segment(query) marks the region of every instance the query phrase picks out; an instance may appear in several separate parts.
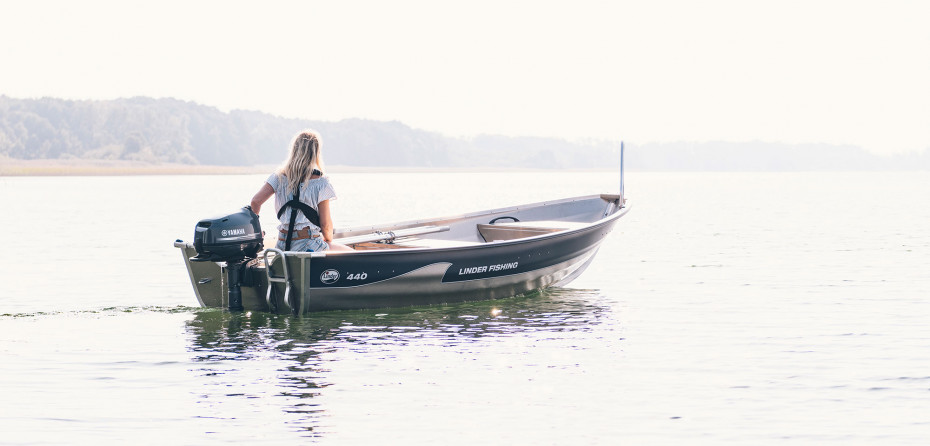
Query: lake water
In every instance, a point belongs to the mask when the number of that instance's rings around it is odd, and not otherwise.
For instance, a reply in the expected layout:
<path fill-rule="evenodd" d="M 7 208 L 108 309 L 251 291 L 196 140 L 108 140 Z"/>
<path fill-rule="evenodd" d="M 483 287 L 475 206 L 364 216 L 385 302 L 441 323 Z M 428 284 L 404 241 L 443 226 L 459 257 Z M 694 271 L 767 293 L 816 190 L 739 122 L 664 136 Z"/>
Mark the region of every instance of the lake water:
<path fill-rule="evenodd" d="M 227 213 L 247 203 L 265 175 L 0 178 L 6 242 L 0 265 L 0 440 L 5 444 L 210 444 L 214 443 L 433 444 L 926 444 L 930 435 L 930 173 L 649 173 L 631 172 L 625 182 L 632 209 L 605 242 L 593 264 L 571 287 L 505 300 L 419 308 L 323 313 L 301 318 L 199 309 L 174 239 L 190 240 L 198 219 Z M 331 175 L 340 199 L 332 203 L 337 227 L 437 216 L 506 205 L 617 190 L 617 174 L 596 172 L 436 173 L 336 173 Z M 266 230 L 275 224 L 268 206 L 261 217 Z"/>

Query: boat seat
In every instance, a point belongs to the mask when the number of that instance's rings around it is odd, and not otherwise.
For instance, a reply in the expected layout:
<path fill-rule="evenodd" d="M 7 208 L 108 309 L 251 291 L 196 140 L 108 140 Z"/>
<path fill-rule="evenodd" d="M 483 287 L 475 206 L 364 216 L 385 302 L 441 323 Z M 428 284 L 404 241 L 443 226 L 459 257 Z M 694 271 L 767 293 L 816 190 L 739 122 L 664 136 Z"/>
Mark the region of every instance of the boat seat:
<path fill-rule="evenodd" d="M 518 222 L 503 222 L 492 224 L 478 224 L 477 227 L 479 232 L 486 242 L 500 241 L 517 239 L 541 235 L 584 227 L 585 223 L 561 221 L 520 221 Z"/>
<path fill-rule="evenodd" d="M 377 250 L 396 249 L 412 248 L 412 246 L 402 245 L 404 244 L 388 243 L 364 242 L 362 243 L 358 243 L 350 246 L 357 251 Z"/>
<path fill-rule="evenodd" d="M 475 246 L 483 243 L 475 242 L 455 240 L 431 239 L 424 239 L 409 239 L 401 241 L 404 247 L 415 248 L 447 248 L 467 246 Z"/>
<path fill-rule="evenodd" d="M 352 245 L 355 250 L 374 250 L 397 249 L 412 249 L 435 248 L 447 248 L 479 245 L 482 243 L 453 240 L 430 239 L 407 238 L 394 243 L 375 243 L 369 242 Z"/>

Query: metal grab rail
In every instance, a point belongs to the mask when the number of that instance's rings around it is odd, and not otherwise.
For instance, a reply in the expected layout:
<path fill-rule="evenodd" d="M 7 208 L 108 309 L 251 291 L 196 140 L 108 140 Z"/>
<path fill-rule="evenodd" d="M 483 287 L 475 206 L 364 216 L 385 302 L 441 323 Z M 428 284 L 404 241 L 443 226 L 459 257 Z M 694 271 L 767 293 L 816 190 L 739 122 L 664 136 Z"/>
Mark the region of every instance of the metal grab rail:
<path fill-rule="evenodd" d="M 273 299 L 274 282 L 285 284 L 284 298 L 283 299 L 285 304 L 292 313 L 296 313 L 297 309 L 292 306 L 290 300 L 292 286 L 286 257 L 284 252 L 275 248 L 269 248 L 264 251 L 263 258 L 268 285 L 266 296 L 266 301 L 270 309 L 276 310 L 276 304 Z M 274 252 L 276 256 L 280 256 L 284 272 L 284 276 L 280 277 L 273 274 L 271 266 L 268 259 L 269 252 Z"/>
<path fill-rule="evenodd" d="M 451 230 L 449 226 L 436 226 L 430 225 L 428 226 L 415 227 L 384 232 L 376 231 L 372 233 L 335 239 L 334 241 L 347 245 L 369 242 L 385 242 L 390 243 L 399 238 L 408 237 Z"/>

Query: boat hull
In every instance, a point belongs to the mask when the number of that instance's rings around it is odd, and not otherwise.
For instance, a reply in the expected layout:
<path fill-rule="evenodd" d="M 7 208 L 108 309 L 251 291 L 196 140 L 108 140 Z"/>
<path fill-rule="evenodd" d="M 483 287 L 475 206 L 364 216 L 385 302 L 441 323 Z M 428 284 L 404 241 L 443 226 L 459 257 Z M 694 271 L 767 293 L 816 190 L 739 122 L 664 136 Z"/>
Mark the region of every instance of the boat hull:
<path fill-rule="evenodd" d="M 288 293 L 284 283 L 269 282 L 266 262 L 254 261 L 248 266 L 241 292 L 243 309 L 251 311 L 304 314 L 309 312 L 428 305 L 510 297 L 557 285 L 565 285 L 580 274 L 593 259 L 600 245 L 627 209 L 618 209 L 613 214 L 589 225 L 557 233 L 512 240 L 442 248 L 390 249 L 341 253 L 287 253 L 267 262 L 273 276 L 283 278 L 285 262 L 291 287 Z M 228 266 L 222 263 L 189 261 L 196 253 L 190 244 L 178 242 L 185 258 L 193 287 L 202 306 L 229 308 Z M 266 299 L 269 285 L 272 287 L 270 299 Z"/>

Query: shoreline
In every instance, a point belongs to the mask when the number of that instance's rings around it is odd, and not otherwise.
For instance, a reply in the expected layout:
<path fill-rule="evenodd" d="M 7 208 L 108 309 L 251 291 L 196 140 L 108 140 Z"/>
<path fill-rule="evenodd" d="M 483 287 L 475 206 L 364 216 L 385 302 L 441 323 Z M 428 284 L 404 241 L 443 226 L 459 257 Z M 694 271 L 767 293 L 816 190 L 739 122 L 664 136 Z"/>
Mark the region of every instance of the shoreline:
<path fill-rule="evenodd" d="M 137 175 L 171 175 L 248 174 L 264 172 L 269 166 L 212 166 L 169 163 L 150 163 L 137 161 L 115 160 L 95 160 L 73 159 L 64 160 L 54 159 L 25 160 L 6 158 L 0 158 L 0 177 L 23 176 L 114 176 Z"/>
<path fill-rule="evenodd" d="M 196 165 L 169 163 L 149 163 L 137 161 L 118 160 L 52 159 L 28 160 L 0 158 L 0 177 L 39 176 L 120 176 L 143 175 L 232 175 L 265 174 L 276 169 L 277 165 L 234 166 Z M 427 172 L 524 172 L 547 171 L 552 169 L 484 167 L 426 167 L 326 165 L 327 170 L 339 173 L 378 173 L 387 171 L 408 173 Z M 609 171 L 612 169 L 576 169 L 580 171 Z"/>
<path fill-rule="evenodd" d="M 0 177 L 87 176 L 161 176 L 186 175 L 268 175 L 280 166 L 276 165 L 229 166 L 213 165 L 196 165 L 173 163 L 153 163 L 123 160 L 53 159 L 25 160 L 8 158 L 0 156 Z M 326 164 L 326 171 L 330 173 L 490 173 L 551 172 L 560 171 L 597 173 L 604 172 L 619 172 L 618 168 L 577 168 L 563 169 L 489 166 L 456 167 L 400 166 L 358 166 Z M 633 169 L 628 168 L 626 172 L 647 173 L 804 173 L 831 172 L 835 173 L 902 172 L 928 172 L 924 169 L 824 170 L 685 170 L 679 169 L 667 170 Z"/>

